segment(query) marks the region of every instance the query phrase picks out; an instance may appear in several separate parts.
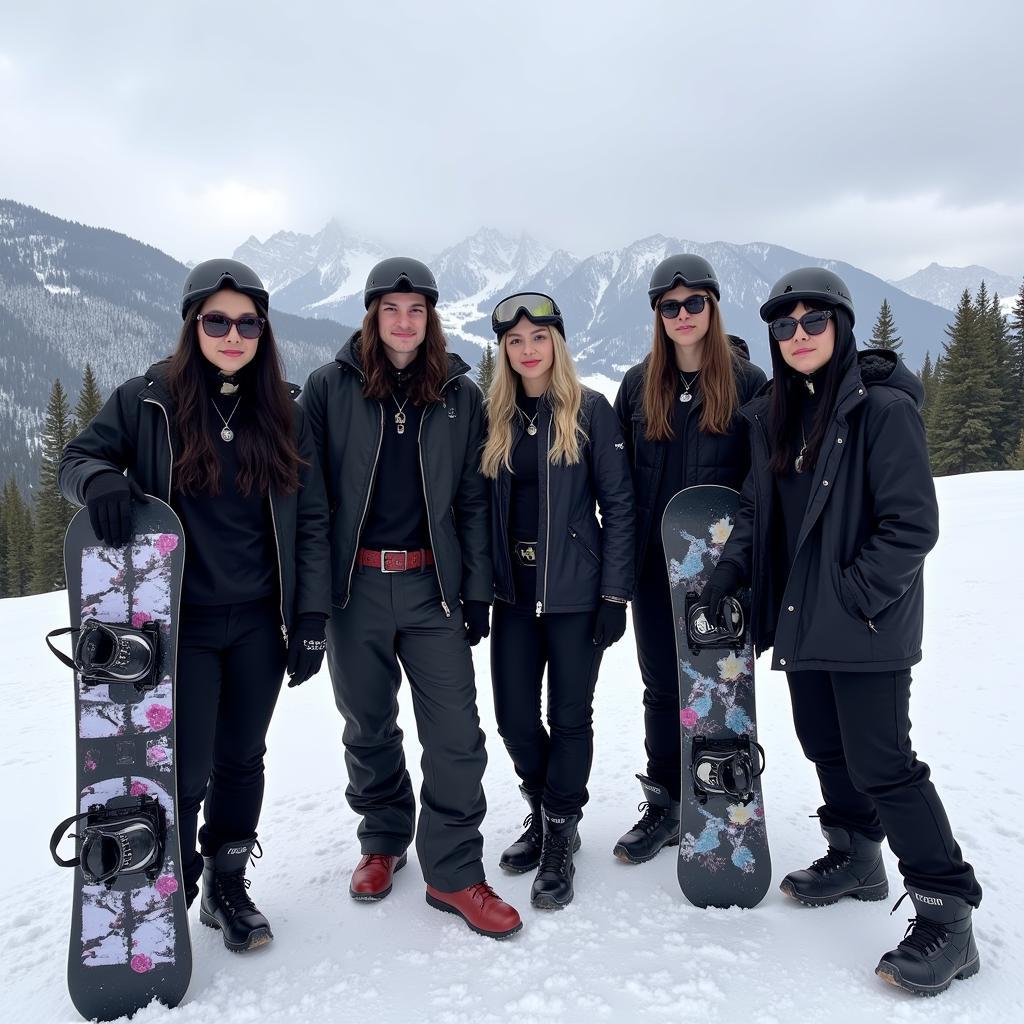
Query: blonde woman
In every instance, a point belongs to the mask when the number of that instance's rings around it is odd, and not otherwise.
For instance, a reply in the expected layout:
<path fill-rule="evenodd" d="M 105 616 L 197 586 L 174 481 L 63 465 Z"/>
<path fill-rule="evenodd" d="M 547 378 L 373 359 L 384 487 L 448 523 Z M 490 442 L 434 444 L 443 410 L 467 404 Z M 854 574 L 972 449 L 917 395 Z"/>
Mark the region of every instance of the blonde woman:
<path fill-rule="evenodd" d="M 738 411 L 766 382 L 765 374 L 747 359 L 745 343 L 726 334 L 720 309 L 720 287 L 714 268 L 697 254 L 677 254 L 664 259 L 652 273 L 648 295 L 654 316 L 651 353 L 625 374 L 615 405 L 625 435 L 636 494 L 636 542 L 637 586 L 632 616 L 644 693 L 646 775 L 637 775 L 643 789 L 642 818 L 615 844 L 614 855 L 626 864 L 650 861 L 663 847 L 678 844 L 681 777 L 677 668 L 672 609 L 660 531 L 663 512 L 675 492 L 692 485 L 715 484 L 740 489 L 750 465 L 750 448 L 745 423 Z"/>
<path fill-rule="evenodd" d="M 501 300 L 491 317 L 500 350 L 488 401 L 489 436 L 482 455 L 482 472 L 491 482 L 492 539 L 496 597 L 491 644 L 492 675 L 497 723 L 530 807 L 525 833 L 502 854 L 501 867 L 518 874 L 538 867 L 530 899 L 535 908 L 560 909 L 573 899 L 573 858 L 593 753 L 592 698 L 603 650 L 622 637 L 634 576 L 633 493 L 627 454 L 617 418 L 605 397 L 579 383 L 565 340 L 563 319 L 553 298 L 525 292 Z M 541 723 L 541 689 L 545 666 L 548 673 L 547 731 Z M 594 513 L 600 505 L 601 524 Z"/>

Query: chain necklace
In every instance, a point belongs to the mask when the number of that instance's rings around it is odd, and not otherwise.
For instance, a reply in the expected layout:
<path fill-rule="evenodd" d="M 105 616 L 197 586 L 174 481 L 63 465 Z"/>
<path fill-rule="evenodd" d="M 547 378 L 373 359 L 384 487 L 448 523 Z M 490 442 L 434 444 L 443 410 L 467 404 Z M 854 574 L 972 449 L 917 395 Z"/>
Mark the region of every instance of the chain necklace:
<path fill-rule="evenodd" d="M 807 440 L 802 421 L 801 426 L 802 445 L 794 464 L 794 468 L 797 474 L 801 474 L 804 470 L 806 451 L 807 453 Z"/>
<path fill-rule="evenodd" d="M 214 401 L 211 397 L 211 401 L 217 413 L 223 424 L 220 434 L 221 439 L 225 442 L 229 443 L 233 441 L 235 434 L 230 428 L 229 424 L 234 415 L 237 410 L 241 400 L 239 397 L 226 420 Z"/>
<path fill-rule="evenodd" d="M 685 403 L 689 403 L 694 398 L 691 393 L 691 389 L 695 384 L 700 371 L 698 370 L 690 381 L 688 382 L 680 369 L 679 376 L 684 389 L 680 396 L 679 401 Z"/>
<path fill-rule="evenodd" d="M 526 433 L 531 436 L 535 436 L 538 431 L 536 424 L 537 419 L 539 415 L 539 408 L 532 417 L 528 417 L 526 413 L 517 404 L 516 409 L 526 422 Z"/>
<path fill-rule="evenodd" d="M 396 425 L 396 431 L 399 436 L 405 433 L 405 426 L 407 418 L 403 411 L 409 400 L 408 396 L 400 405 L 393 391 L 392 398 L 397 407 L 397 411 L 394 416 L 394 422 Z"/>

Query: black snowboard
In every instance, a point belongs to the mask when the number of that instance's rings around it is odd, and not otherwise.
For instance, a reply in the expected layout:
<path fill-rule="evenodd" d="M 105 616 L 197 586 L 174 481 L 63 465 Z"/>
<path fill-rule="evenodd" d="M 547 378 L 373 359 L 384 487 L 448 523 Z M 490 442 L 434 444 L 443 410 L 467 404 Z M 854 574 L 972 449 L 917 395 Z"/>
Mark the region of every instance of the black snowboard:
<path fill-rule="evenodd" d="M 177 1005 L 186 993 L 191 973 L 191 950 L 178 840 L 175 759 L 175 676 L 178 620 L 184 552 L 183 529 L 173 509 L 153 497 L 133 506 L 134 542 L 121 549 L 106 548 L 93 534 L 86 509 L 79 510 L 68 527 L 64 548 L 71 626 L 76 627 L 86 618 L 138 628 L 158 629 L 159 659 L 154 688 L 144 691 L 129 683 L 89 684 L 75 672 L 76 764 L 76 813 L 131 804 L 132 799 L 153 799 L 166 828 L 162 861 L 150 878 L 137 873 L 114 880 L 112 885 L 90 884 L 76 866 L 68 968 L 69 991 L 74 1005 L 84 1017 L 108 1020 L 133 1012 L 155 999 L 169 1006 Z"/>
<path fill-rule="evenodd" d="M 731 532 L 740 496 L 727 487 L 707 485 L 685 488 L 670 500 L 662 520 L 662 535 L 672 600 L 678 665 L 682 772 L 680 841 L 677 868 L 679 884 L 688 901 L 699 907 L 753 907 L 764 897 L 772 877 L 760 783 L 763 756 L 757 747 L 753 652 L 745 625 L 739 638 L 708 647 L 701 646 L 699 632 L 690 619 L 703 626 L 696 600 L 716 563 Z M 698 777 L 708 781 L 708 756 L 730 757 L 730 764 L 744 764 L 747 770 L 742 797 L 708 791 Z"/>

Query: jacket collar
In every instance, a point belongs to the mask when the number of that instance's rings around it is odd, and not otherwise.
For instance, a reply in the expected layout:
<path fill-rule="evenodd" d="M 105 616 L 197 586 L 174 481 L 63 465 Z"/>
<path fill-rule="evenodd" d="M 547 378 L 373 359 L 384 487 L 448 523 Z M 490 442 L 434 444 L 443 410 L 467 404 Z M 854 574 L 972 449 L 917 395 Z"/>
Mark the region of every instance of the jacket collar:
<path fill-rule="evenodd" d="M 334 359 L 340 366 L 352 369 L 363 379 L 365 378 L 360 357 L 359 346 L 361 338 L 361 330 L 355 330 L 342 346 Z M 469 364 L 454 352 L 447 351 L 448 366 L 444 384 L 446 385 L 456 378 L 469 372 L 470 368 Z"/>

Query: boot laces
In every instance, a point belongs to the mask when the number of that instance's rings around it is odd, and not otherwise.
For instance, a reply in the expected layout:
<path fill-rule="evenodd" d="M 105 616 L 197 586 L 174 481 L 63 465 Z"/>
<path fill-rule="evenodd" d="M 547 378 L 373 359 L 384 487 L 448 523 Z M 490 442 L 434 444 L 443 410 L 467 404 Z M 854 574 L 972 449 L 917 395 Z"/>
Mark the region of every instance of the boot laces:
<path fill-rule="evenodd" d="M 539 820 L 536 819 L 534 814 L 531 811 L 523 820 L 522 825 L 526 830 L 519 838 L 517 842 L 522 843 L 531 843 L 535 844 L 541 841 L 542 834 Z"/>
<path fill-rule="evenodd" d="M 564 872 L 570 846 L 569 837 L 549 832 L 544 836 L 539 869 L 539 873 L 551 872 L 558 873 Z"/>
<path fill-rule="evenodd" d="M 926 956 L 940 948 L 947 942 L 949 933 L 947 929 L 940 923 L 930 919 L 918 917 L 910 918 L 904 939 L 900 941 L 899 947 L 917 952 Z"/>
<path fill-rule="evenodd" d="M 380 854 L 370 854 L 366 856 L 366 867 L 379 863 L 382 867 L 386 868 L 389 866 L 388 862 L 393 859 L 392 855 Z"/>
<path fill-rule="evenodd" d="M 826 875 L 835 870 L 847 867 L 852 859 L 850 854 L 836 849 L 830 845 L 826 855 L 814 861 L 810 867 L 810 870 L 822 875 Z"/>
<path fill-rule="evenodd" d="M 643 817 L 633 826 L 633 831 L 641 831 L 647 834 L 653 833 L 660 825 L 667 814 L 666 808 L 651 804 L 648 800 L 639 804 L 637 809 L 642 812 Z"/>
<path fill-rule="evenodd" d="M 244 913 L 258 913 L 257 909 L 248 894 L 248 890 L 251 884 L 251 880 L 245 876 L 243 871 L 226 874 L 216 874 L 216 882 L 219 896 L 223 904 L 235 914 Z"/>
<path fill-rule="evenodd" d="M 470 887 L 468 894 L 470 898 L 478 901 L 482 909 L 490 899 L 496 900 L 501 903 L 501 899 L 485 880 Z"/>

